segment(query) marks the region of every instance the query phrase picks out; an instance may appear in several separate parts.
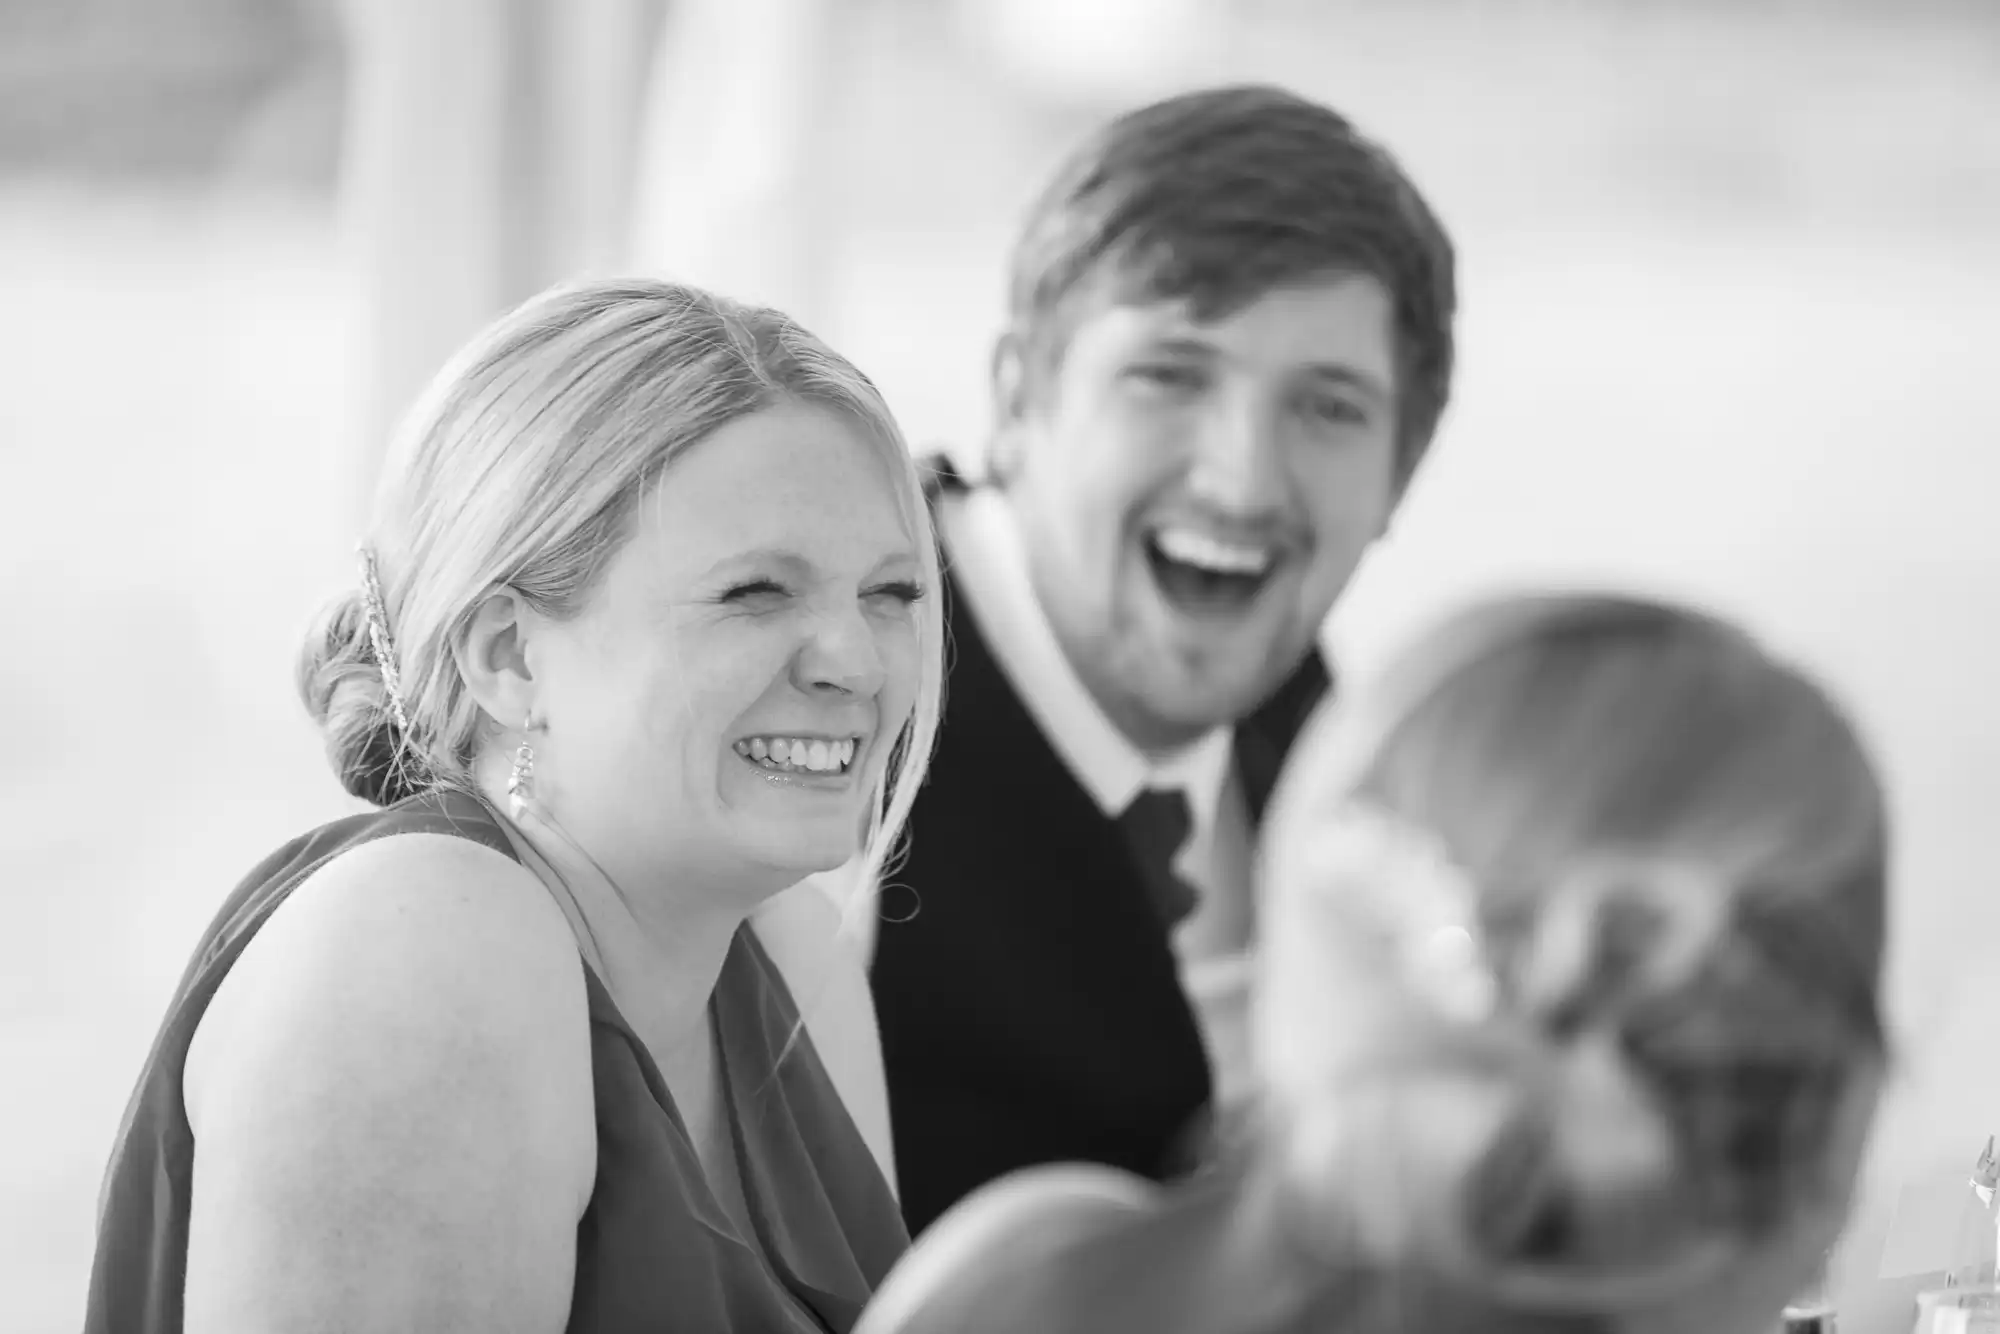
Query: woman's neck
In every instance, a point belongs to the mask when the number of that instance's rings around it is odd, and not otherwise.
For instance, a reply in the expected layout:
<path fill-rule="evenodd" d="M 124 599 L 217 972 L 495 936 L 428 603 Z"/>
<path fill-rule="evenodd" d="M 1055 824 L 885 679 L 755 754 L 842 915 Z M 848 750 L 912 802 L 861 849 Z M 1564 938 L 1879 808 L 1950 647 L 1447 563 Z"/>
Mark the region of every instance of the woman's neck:
<path fill-rule="evenodd" d="M 671 1060 L 705 1038 L 708 1005 L 731 944 L 754 906 L 754 896 L 734 893 L 692 870 L 681 876 L 656 874 L 637 884 L 639 877 L 600 862 L 582 847 L 544 807 L 532 802 L 503 823 L 524 864 L 543 881 L 568 919 L 581 953 L 629 1021 L 640 1027 L 657 1060 Z M 497 811 L 510 812 L 504 793 L 486 793 Z"/>
<path fill-rule="evenodd" d="M 662 1064 L 679 1059 L 683 1052 L 707 1040 L 707 1008 L 735 935 L 749 915 L 741 910 L 675 911 L 688 905 L 650 904 L 632 905 L 616 893 L 580 904 L 584 930 L 595 955 L 594 965 L 620 1011 L 637 1027 Z"/>

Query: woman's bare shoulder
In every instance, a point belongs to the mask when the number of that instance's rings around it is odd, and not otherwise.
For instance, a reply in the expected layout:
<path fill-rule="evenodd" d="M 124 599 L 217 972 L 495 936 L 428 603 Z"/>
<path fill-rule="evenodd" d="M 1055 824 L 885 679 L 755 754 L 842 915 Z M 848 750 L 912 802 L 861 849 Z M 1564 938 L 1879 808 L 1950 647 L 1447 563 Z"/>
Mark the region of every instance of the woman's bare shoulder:
<path fill-rule="evenodd" d="M 354 1307 L 354 1275 L 373 1274 L 364 1302 L 386 1328 L 415 1310 L 454 1310 L 469 1325 L 539 1329 L 567 1309 L 575 1229 L 595 1175 L 595 1140 L 586 995 L 580 959 L 563 913 L 532 873 L 498 851 L 458 837 L 408 833 L 356 846 L 318 868 L 269 918 L 224 979 L 196 1034 L 183 1084 L 200 1185 L 190 1226 L 188 1302 L 214 1318 L 288 1327 L 283 1319 L 339 1315 L 351 1328 L 374 1328 Z M 517 1302 L 524 1324 L 503 1311 Z"/>
<path fill-rule="evenodd" d="M 940 1244 L 979 1247 L 1000 1244 L 1014 1234 L 1059 1223 L 1085 1223 L 1095 1219 L 1121 1216 L 1148 1209 L 1158 1197 L 1158 1187 L 1143 1178 L 1108 1166 L 1075 1163 L 1050 1165 L 1012 1173 L 976 1191 L 943 1216 L 928 1235 L 940 1238 Z"/>
<path fill-rule="evenodd" d="M 578 1017 L 584 1002 L 580 959 L 561 909 L 532 873 L 503 853 L 465 838 L 414 832 L 377 839 L 345 850 L 311 872 L 272 914 L 225 977 L 200 1024 L 189 1060 L 190 1114 L 206 1101 L 201 1094 L 220 1052 L 237 1050 L 255 1033 L 276 1029 L 323 1046 L 318 1054 L 337 1058 L 344 1046 L 360 1044 L 375 1064 L 385 1040 L 423 1041 L 472 1015 L 488 1015 L 487 1026 L 518 1023 L 537 1031 Z M 317 1019 L 333 1003 L 348 1011 L 348 1023 L 332 1029 Z"/>
<path fill-rule="evenodd" d="M 1015 1172 L 972 1193 L 932 1224 L 884 1280 L 854 1334 L 893 1334 L 924 1327 L 923 1315 L 935 1305 L 956 1309 L 951 1293 L 957 1283 L 977 1280 L 995 1256 L 1012 1255 L 1024 1239 L 1032 1239 L 1039 1250 L 1061 1245 L 1061 1239 L 1080 1237 L 1151 1208 L 1159 1196 L 1158 1188 L 1144 1179 L 1109 1167 L 1087 1164 L 1059 1164 Z"/>

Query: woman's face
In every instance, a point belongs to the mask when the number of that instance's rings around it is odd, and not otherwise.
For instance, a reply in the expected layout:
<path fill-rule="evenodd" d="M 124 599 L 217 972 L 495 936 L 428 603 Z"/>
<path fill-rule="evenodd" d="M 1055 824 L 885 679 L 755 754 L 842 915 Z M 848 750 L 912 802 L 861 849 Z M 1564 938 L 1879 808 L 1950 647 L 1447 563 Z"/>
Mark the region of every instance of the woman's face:
<path fill-rule="evenodd" d="M 537 627 L 528 656 L 548 730 L 536 737 L 536 792 L 566 829 L 622 884 L 692 877 L 767 893 L 809 873 L 838 866 L 854 855 L 894 742 L 910 715 L 920 679 L 918 535 L 905 522 L 890 458 L 842 418 L 814 406 L 784 405 L 738 419 L 691 448 L 636 507 L 629 536 L 578 618 Z"/>

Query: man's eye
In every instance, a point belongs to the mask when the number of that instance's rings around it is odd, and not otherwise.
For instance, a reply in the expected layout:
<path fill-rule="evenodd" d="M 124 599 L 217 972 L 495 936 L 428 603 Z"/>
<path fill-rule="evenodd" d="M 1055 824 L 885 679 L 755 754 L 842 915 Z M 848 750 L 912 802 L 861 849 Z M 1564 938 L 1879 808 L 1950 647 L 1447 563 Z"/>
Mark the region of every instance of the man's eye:
<path fill-rule="evenodd" d="M 1196 392 L 1207 384 L 1207 374 L 1198 367 L 1173 363 L 1142 363 L 1132 366 L 1127 372 L 1130 377 L 1147 387 L 1182 393 Z"/>
<path fill-rule="evenodd" d="M 1308 398 L 1305 409 L 1312 416 L 1321 420 L 1344 426 L 1366 426 L 1370 420 L 1368 409 L 1348 398 L 1335 395 L 1324 395 Z"/>

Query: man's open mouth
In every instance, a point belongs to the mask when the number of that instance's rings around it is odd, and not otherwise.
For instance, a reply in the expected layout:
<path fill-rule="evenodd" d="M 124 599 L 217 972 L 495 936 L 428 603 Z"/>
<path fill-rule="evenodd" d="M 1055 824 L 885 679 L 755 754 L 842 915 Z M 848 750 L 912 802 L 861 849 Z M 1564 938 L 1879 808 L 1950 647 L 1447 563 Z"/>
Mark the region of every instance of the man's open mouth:
<path fill-rule="evenodd" d="M 1156 583 L 1170 605 L 1193 614 L 1239 611 L 1249 606 L 1269 582 L 1282 557 L 1279 549 L 1267 543 L 1225 540 L 1195 529 L 1170 525 L 1154 529 L 1143 538 L 1143 547 Z"/>

